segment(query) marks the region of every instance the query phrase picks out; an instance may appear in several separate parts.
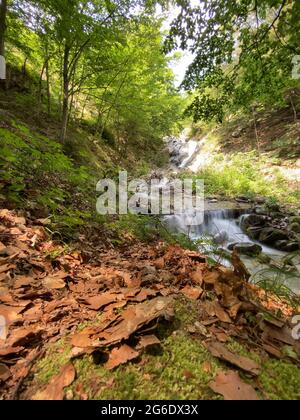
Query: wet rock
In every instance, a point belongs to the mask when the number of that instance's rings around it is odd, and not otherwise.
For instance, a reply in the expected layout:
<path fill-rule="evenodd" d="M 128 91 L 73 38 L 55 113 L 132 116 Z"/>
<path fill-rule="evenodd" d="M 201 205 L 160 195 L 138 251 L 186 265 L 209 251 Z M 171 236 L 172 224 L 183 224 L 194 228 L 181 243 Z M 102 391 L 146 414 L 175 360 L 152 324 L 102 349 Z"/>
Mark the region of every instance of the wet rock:
<path fill-rule="evenodd" d="M 250 227 L 263 227 L 266 225 L 267 219 L 265 216 L 256 214 L 249 214 L 251 215 L 246 215 L 241 217 L 240 225 L 243 230 L 247 230 Z"/>
<path fill-rule="evenodd" d="M 271 227 L 267 228 L 263 228 L 259 236 L 259 241 L 266 244 L 272 245 L 276 244 L 277 241 L 280 241 L 289 240 L 289 236 L 288 233 L 282 230 L 276 228 Z"/>
<path fill-rule="evenodd" d="M 215 244 L 223 244 L 228 241 L 228 236 L 227 232 L 223 231 L 219 232 L 221 233 L 216 234 L 213 238 Z"/>
<path fill-rule="evenodd" d="M 228 249 L 232 251 L 235 250 L 239 252 L 239 254 L 241 254 L 251 256 L 255 256 L 259 255 L 262 251 L 262 247 L 260 245 L 252 243 L 233 243 L 228 246 Z"/>
<path fill-rule="evenodd" d="M 300 233 L 300 224 L 298 223 L 293 223 L 290 225 L 290 229 L 291 231 L 296 233 Z"/>
<path fill-rule="evenodd" d="M 262 228 L 260 227 L 249 227 L 246 231 L 247 235 L 252 239 L 254 240 L 258 240 L 262 231 Z"/>
<path fill-rule="evenodd" d="M 300 244 L 296 242 L 289 242 L 285 247 L 284 251 L 289 252 L 294 252 L 300 250 Z"/>

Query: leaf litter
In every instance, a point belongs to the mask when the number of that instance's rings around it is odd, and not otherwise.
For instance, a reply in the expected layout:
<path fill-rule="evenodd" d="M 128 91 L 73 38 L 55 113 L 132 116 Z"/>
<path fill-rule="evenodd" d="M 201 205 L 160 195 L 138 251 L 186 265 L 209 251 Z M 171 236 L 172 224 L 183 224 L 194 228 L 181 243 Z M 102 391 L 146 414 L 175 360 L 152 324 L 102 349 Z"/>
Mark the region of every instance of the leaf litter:
<path fill-rule="evenodd" d="M 174 303 L 180 294 L 197 304 L 199 320 L 187 330 L 194 336 L 199 336 L 210 353 L 215 357 L 255 378 L 262 368 L 253 360 L 228 350 L 226 343 L 232 338 L 248 343 L 250 349 L 264 351 L 273 357 L 289 357 L 283 354 L 293 355 L 288 359 L 298 364 L 299 345 L 292 337 L 292 326 L 290 322 L 293 310 L 288 304 L 266 295 L 262 290 L 244 281 L 247 277 L 235 254 L 235 271 L 219 266 L 210 268 L 204 255 L 160 242 L 150 245 L 133 242 L 125 249 L 99 245 L 96 237 L 75 245 L 67 251 L 60 249 L 56 257 L 49 258 L 49 253 L 59 250 L 59 246 L 50 240 L 43 227 L 46 223 L 40 220 L 28 220 L 8 210 L 0 210 L 0 315 L 5 321 L 0 342 L 0 368 L 1 398 L 6 399 L 18 398 L 20 390 L 30 371 L 33 362 L 41 355 L 48 344 L 66 338 L 72 347 L 69 360 L 98 352 L 104 352 L 109 356 L 105 366 L 110 370 L 128 362 L 137 360 L 144 350 L 161 343 L 154 333 L 161 321 L 171 323 L 174 317 Z M 210 387 L 216 392 L 223 395 L 225 399 L 254 398 L 255 392 L 242 382 L 237 372 L 220 372 Z M 66 389 L 75 379 L 76 373 L 71 361 L 43 389 L 36 392 L 31 399 L 64 399 Z M 250 313 L 257 321 L 257 328 L 247 321 L 246 313 Z M 78 326 L 84 323 L 89 325 L 79 331 Z M 284 351 L 288 345 L 290 351 Z M 278 320 L 279 310 L 282 315 Z"/>

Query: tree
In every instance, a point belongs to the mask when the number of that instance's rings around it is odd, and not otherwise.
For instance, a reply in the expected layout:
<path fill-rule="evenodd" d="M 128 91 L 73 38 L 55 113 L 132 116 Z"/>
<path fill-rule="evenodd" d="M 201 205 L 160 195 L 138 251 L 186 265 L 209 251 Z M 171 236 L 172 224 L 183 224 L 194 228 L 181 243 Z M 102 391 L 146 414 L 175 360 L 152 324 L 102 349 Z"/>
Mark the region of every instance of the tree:
<path fill-rule="evenodd" d="M 195 56 L 195 60 L 188 69 L 183 85 L 188 90 L 197 89 L 197 97 L 187 111 L 193 114 L 196 119 L 220 119 L 229 107 L 241 105 L 251 109 L 251 103 L 258 101 L 264 102 L 282 100 L 283 89 L 296 83 L 292 80 L 292 59 L 295 54 L 300 54 L 300 47 L 296 35 L 300 30 L 300 2 L 296 0 L 243 0 L 236 2 L 228 0 L 203 0 L 198 7 L 192 7 L 189 1 L 184 0 L 177 2 L 181 9 L 180 13 L 173 23 L 165 47 L 167 52 L 175 48 L 189 49 Z"/>
<path fill-rule="evenodd" d="M 6 25 L 7 5 L 7 0 L 0 0 L 0 49 L 0 56 L 5 57 L 5 39 Z M 0 86 L 2 89 L 5 85 L 5 81 L 2 79 L 0 79 Z"/>

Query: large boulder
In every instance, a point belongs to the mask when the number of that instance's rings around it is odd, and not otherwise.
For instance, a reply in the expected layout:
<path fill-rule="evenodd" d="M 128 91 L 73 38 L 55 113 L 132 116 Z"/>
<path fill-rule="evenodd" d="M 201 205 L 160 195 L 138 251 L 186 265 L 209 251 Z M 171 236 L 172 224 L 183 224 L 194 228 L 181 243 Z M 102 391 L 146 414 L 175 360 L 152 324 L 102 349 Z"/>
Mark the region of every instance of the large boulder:
<path fill-rule="evenodd" d="M 228 249 L 232 251 L 235 250 L 240 254 L 245 255 L 251 256 L 255 256 L 259 255 L 262 251 L 262 247 L 260 245 L 253 243 L 233 243 L 228 246 Z"/>
<path fill-rule="evenodd" d="M 280 250 L 283 251 L 290 253 L 297 251 L 300 249 L 300 244 L 297 242 L 286 240 L 281 240 L 276 242 L 275 247 Z"/>
<path fill-rule="evenodd" d="M 261 227 L 249 227 L 246 231 L 246 232 L 249 237 L 250 238 L 254 240 L 258 240 L 263 228 Z"/>
<path fill-rule="evenodd" d="M 263 215 L 253 214 L 248 214 L 250 215 L 245 215 L 241 217 L 240 222 L 241 228 L 246 231 L 247 231 L 248 228 L 253 227 L 263 227 L 265 226 L 267 222 L 267 218 Z"/>
<path fill-rule="evenodd" d="M 261 230 L 261 232 L 259 236 L 259 241 L 266 244 L 275 246 L 274 245 L 279 241 L 289 240 L 289 236 L 288 233 L 282 230 L 276 228 L 270 227 Z"/>

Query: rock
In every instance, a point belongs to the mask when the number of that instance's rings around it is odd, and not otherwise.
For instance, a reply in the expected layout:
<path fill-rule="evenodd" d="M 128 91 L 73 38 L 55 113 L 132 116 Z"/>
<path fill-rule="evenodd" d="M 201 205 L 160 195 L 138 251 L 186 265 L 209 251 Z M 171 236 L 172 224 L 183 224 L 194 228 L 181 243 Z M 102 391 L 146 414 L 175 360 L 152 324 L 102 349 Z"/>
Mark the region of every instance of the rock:
<path fill-rule="evenodd" d="M 255 202 L 258 204 L 262 205 L 266 203 L 266 198 L 258 196 L 258 197 L 255 198 Z"/>
<path fill-rule="evenodd" d="M 235 244 L 230 244 L 228 247 L 229 250 L 235 250 L 240 254 L 251 256 L 256 256 L 262 253 L 262 248 L 260 245 L 252 243 L 233 243 Z"/>
<path fill-rule="evenodd" d="M 289 252 L 294 252 L 300 250 L 300 244 L 296 242 L 289 242 L 286 246 L 284 250 L 284 251 Z"/>
<path fill-rule="evenodd" d="M 260 227 L 249 227 L 246 231 L 247 235 L 252 239 L 257 241 L 262 231 L 262 228 Z"/>
<path fill-rule="evenodd" d="M 278 240 L 280 241 L 276 241 L 275 246 L 276 249 L 280 250 L 285 251 L 286 248 L 289 242 L 288 240 Z"/>
<path fill-rule="evenodd" d="M 228 236 L 227 232 L 223 231 L 219 232 L 221 233 L 216 234 L 213 238 L 214 242 L 217 244 L 222 244 L 228 241 Z"/>
<path fill-rule="evenodd" d="M 290 223 L 295 223 L 300 224 L 300 216 L 293 216 L 289 218 Z"/>
<path fill-rule="evenodd" d="M 275 246 L 276 248 L 282 251 L 290 253 L 293 252 L 298 251 L 300 248 L 300 247 L 299 243 L 292 241 L 291 241 L 286 240 L 276 241 Z"/>
<path fill-rule="evenodd" d="M 236 202 L 241 203 L 249 203 L 250 201 L 247 197 L 243 196 L 238 196 L 240 197 L 236 197 L 235 200 Z"/>
<path fill-rule="evenodd" d="M 291 231 L 296 233 L 300 233 L 300 224 L 298 223 L 292 223 L 289 227 Z"/>
<path fill-rule="evenodd" d="M 288 233 L 282 230 L 275 228 L 270 227 L 268 228 L 263 228 L 259 236 L 259 241 L 266 244 L 275 245 L 276 241 L 287 240 L 289 239 Z"/>
<path fill-rule="evenodd" d="M 241 228 L 246 231 L 249 227 L 253 227 L 253 226 L 257 227 L 259 226 L 264 227 L 266 224 L 267 220 L 265 216 L 255 214 L 251 214 L 249 215 L 245 215 L 241 217 L 240 224 Z"/>
<path fill-rule="evenodd" d="M 257 257 L 257 258 L 260 263 L 265 264 L 269 264 L 272 260 L 270 256 L 266 254 L 262 253 Z"/>
<path fill-rule="evenodd" d="M 245 128 L 239 128 L 232 133 L 232 138 L 237 138 L 241 137 L 245 130 Z"/>
<path fill-rule="evenodd" d="M 256 206 L 254 209 L 254 213 L 258 215 L 268 215 L 269 212 L 268 211 L 264 206 Z"/>

